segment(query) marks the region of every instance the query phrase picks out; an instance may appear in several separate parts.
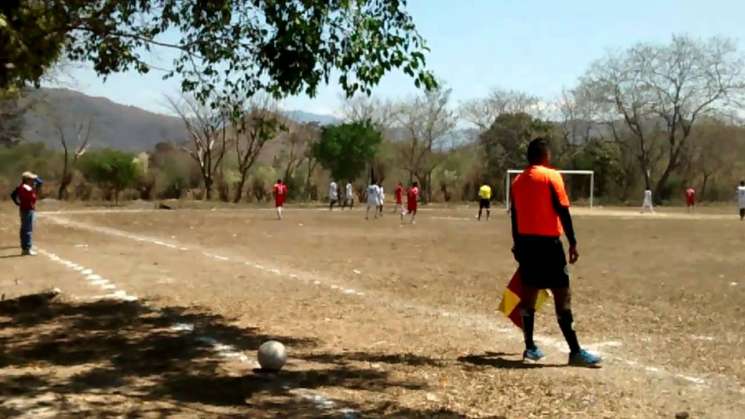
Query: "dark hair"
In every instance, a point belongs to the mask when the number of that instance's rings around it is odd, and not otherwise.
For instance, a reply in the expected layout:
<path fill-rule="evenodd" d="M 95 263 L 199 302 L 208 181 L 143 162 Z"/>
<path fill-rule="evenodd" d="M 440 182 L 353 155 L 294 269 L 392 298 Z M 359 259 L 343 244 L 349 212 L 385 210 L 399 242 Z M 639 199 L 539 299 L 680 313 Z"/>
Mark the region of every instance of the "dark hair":
<path fill-rule="evenodd" d="M 538 137 L 531 141 L 528 146 L 527 153 L 527 159 L 530 164 L 539 164 L 543 163 L 549 151 L 548 141 L 544 138 Z"/>
<path fill-rule="evenodd" d="M 418 182 L 416 181 L 415 180 L 412 184 L 413 187 L 418 187 Z"/>
<path fill-rule="evenodd" d="M 742 180 L 740 183 L 741 186 L 745 186 L 745 180 Z"/>
<path fill-rule="evenodd" d="M 282 179 L 278 179 L 277 182 L 278 183 L 282 184 L 280 183 L 282 183 Z"/>

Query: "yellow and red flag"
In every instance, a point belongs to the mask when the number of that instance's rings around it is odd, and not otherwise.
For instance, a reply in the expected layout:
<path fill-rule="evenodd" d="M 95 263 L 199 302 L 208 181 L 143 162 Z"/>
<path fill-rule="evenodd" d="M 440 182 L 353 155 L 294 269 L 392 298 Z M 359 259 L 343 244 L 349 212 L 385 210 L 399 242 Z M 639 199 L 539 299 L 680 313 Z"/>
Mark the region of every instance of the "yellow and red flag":
<path fill-rule="evenodd" d="M 522 316 L 518 307 L 525 294 L 525 290 L 522 281 L 519 268 L 514 274 L 503 294 L 502 298 L 497 309 L 505 314 L 515 325 L 521 329 L 523 328 Z M 546 289 L 540 289 L 536 298 L 535 309 L 537 312 L 550 295 Z"/>

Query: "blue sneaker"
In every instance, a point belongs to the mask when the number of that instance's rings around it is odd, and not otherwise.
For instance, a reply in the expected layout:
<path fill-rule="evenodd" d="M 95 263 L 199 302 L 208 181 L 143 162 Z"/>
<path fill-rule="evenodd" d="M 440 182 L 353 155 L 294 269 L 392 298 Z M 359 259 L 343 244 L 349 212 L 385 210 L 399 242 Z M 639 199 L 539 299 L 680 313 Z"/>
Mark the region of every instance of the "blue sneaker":
<path fill-rule="evenodd" d="M 601 362 L 602 362 L 602 358 L 587 351 L 583 349 L 576 353 L 570 354 L 568 363 L 573 366 L 592 367 L 599 367 Z"/>
<path fill-rule="evenodd" d="M 525 350 L 523 354 L 523 361 L 525 361 L 536 362 L 540 360 L 545 356 L 544 354 L 539 348 L 535 347 L 535 348 Z"/>

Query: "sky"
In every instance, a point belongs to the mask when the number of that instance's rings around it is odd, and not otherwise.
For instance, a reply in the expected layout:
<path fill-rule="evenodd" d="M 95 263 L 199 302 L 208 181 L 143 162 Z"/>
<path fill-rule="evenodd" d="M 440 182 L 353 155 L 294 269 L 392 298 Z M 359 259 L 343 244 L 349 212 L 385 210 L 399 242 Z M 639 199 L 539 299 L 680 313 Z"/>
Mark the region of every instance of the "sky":
<path fill-rule="evenodd" d="M 407 7 L 431 51 L 427 59 L 429 69 L 451 89 L 454 107 L 466 100 L 486 96 L 491 88 L 498 87 L 523 91 L 550 100 L 557 97 L 564 88 L 571 88 L 592 62 L 603 57 L 610 51 L 616 51 L 640 42 L 668 42 L 674 34 L 685 34 L 696 37 L 722 36 L 736 40 L 741 50 L 745 52 L 745 2 L 738 0 L 626 0 L 622 2 L 593 0 L 410 0 Z M 70 71 L 71 80 L 63 81 L 64 85 L 90 95 L 107 97 L 113 101 L 162 113 L 169 113 L 163 97 L 179 93 L 177 80 L 162 81 L 162 72 L 155 70 L 145 76 L 132 72 L 110 76 L 105 82 L 88 68 L 81 66 Z M 284 99 L 281 104 L 283 109 L 338 115 L 343 100 L 340 86 L 333 83 L 320 88 L 316 97 L 298 96 Z M 391 73 L 374 89 L 373 95 L 381 98 L 400 99 L 418 94 L 413 81 L 401 73 Z M 150 57 L 156 64 L 168 66 L 168 58 Z"/>

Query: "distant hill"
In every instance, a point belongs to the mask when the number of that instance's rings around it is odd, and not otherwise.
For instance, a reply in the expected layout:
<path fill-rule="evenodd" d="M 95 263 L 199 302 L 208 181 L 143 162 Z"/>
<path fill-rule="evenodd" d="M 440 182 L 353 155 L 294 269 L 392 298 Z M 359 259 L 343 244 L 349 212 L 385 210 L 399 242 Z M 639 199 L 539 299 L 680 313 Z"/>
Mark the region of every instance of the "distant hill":
<path fill-rule="evenodd" d="M 329 125 L 341 123 L 342 121 L 341 119 L 334 116 L 328 115 L 311 113 L 297 110 L 293 110 L 289 111 L 283 111 L 282 113 L 288 118 L 300 123 L 310 123 L 315 122 L 321 125 Z"/>
<path fill-rule="evenodd" d="M 189 139 L 181 119 L 177 117 L 150 112 L 136 107 L 116 103 L 106 98 L 89 96 L 73 90 L 54 88 L 44 88 L 32 91 L 28 98 L 38 103 L 26 114 L 23 135 L 25 141 L 43 143 L 52 148 L 61 148 L 55 121 L 60 121 L 67 138 L 73 138 L 75 134 L 75 125 L 92 119 L 93 127 L 90 139 L 91 147 L 101 148 L 106 147 L 136 152 L 151 150 L 157 143 L 164 142 L 181 143 Z M 316 122 L 322 125 L 338 123 L 342 121 L 334 116 L 311 113 L 297 110 L 282 111 L 286 117 L 299 123 Z"/>
<path fill-rule="evenodd" d="M 90 145 L 94 147 L 108 147 L 130 151 L 142 151 L 151 149 L 156 143 L 168 141 L 177 143 L 184 141 L 187 137 L 183 122 L 177 117 L 149 112 L 139 108 L 116 103 L 106 98 L 88 96 L 82 93 L 67 89 L 43 88 L 35 91 L 30 95 L 31 99 L 39 102 L 26 116 L 24 135 L 25 141 L 42 142 L 53 148 L 60 148 L 59 139 L 55 121 L 60 121 L 68 139 L 75 135 L 74 126 L 81 122 L 91 120 L 93 128 L 91 132 Z"/>

